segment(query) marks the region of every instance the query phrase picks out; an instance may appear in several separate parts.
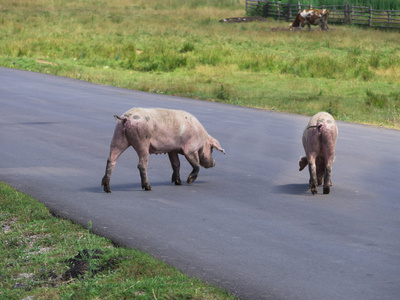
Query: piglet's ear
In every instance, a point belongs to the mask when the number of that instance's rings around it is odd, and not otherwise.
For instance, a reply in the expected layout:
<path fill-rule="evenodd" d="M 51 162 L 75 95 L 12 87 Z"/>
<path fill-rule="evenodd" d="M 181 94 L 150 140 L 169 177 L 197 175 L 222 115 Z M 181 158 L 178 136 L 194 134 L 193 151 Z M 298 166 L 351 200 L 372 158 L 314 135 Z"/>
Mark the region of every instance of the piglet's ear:
<path fill-rule="evenodd" d="M 302 157 L 299 162 L 299 171 L 302 171 L 308 164 L 308 162 L 307 157 Z"/>
<path fill-rule="evenodd" d="M 209 140 L 211 147 L 215 148 L 216 149 L 224 154 L 226 154 L 224 149 L 222 149 L 218 141 L 214 138 L 210 136 L 209 135 Z"/>

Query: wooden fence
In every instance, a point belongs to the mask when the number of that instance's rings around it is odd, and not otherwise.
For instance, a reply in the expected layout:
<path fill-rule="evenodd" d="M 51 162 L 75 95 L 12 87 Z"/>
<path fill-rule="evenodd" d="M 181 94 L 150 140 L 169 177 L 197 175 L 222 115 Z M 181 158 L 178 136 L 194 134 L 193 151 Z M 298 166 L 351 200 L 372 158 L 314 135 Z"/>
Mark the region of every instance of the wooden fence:
<path fill-rule="evenodd" d="M 367 7 L 354 6 L 354 5 L 347 2 L 343 5 L 328 5 L 313 7 L 310 5 L 303 5 L 299 2 L 295 3 L 282 3 L 279 1 L 255 0 L 246 0 L 246 13 L 250 15 L 256 15 L 273 18 L 279 20 L 284 20 L 288 22 L 292 22 L 300 10 L 313 8 L 316 9 L 329 9 L 329 18 L 327 22 L 337 24 L 350 24 L 373 27 L 388 28 L 396 28 L 400 29 L 400 11 L 396 10 L 374 10 L 371 6 Z"/>

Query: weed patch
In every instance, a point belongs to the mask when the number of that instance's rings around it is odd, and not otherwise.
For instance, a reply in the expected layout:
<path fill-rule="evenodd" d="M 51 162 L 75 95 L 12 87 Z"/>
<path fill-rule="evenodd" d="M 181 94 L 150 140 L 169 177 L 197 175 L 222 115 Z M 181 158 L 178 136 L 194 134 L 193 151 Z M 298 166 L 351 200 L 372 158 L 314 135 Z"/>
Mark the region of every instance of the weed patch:
<path fill-rule="evenodd" d="M 389 100 L 388 101 L 388 96 L 383 94 L 377 94 L 369 90 L 367 90 L 366 93 L 366 97 L 365 102 L 367 106 L 371 108 L 371 107 L 376 108 L 382 109 L 388 106 Z"/>

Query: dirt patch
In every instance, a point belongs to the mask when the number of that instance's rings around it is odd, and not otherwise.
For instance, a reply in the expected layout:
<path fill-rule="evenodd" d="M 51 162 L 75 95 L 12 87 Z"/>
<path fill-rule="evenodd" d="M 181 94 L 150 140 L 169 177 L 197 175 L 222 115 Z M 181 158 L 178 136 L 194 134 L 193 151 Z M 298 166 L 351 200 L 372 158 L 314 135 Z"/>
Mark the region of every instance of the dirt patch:
<path fill-rule="evenodd" d="M 17 221 L 17 218 L 13 218 L 9 219 L 2 221 L 2 231 L 6 234 L 10 233 L 13 229 L 14 225 Z"/>
<path fill-rule="evenodd" d="M 248 17 L 237 17 L 221 19 L 219 22 L 230 23 L 251 22 L 263 22 L 267 21 L 267 19 L 263 17 L 254 16 L 250 16 Z"/>
<path fill-rule="evenodd" d="M 48 61 L 37 59 L 36 60 L 37 64 L 38 63 L 51 65 L 55 65 L 57 64 Z"/>
<path fill-rule="evenodd" d="M 308 28 L 304 28 L 300 29 L 296 28 L 295 30 L 289 30 L 289 25 L 286 27 L 274 27 L 269 29 L 272 31 L 278 31 L 276 32 L 283 31 L 300 32 L 318 31 L 324 31 L 320 29 L 322 28 L 316 27 L 318 28 L 313 28 L 313 27 L 309 30 Z M 332 28 L 330 28 L 329 31 L 332 31 Z"/>
<path fill-rule="evenodd" d="M 273 31 L 289 31 L 289 27 L 274 27 L 269 30 Z"/>

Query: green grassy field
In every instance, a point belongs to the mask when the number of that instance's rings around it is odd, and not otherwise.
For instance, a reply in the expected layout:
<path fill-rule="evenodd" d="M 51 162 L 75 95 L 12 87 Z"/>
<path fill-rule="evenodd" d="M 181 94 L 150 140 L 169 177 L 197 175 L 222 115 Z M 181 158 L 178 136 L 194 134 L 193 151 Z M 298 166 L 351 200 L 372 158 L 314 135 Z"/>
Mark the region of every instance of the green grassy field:
<path fill-rule="evenodd" d="M 396 31 L 387 31 L 340 26 L 331 26 L 331 31 L 291 32 L 287 31 L 288 23 L 273 21 L 249 23 L 219 23 L 220 18 L 245 16 L 245 0 L 171 0 L 167 1 L 123 0 L 77 0 L 73 1 L 51 0 L 2 0 L 0 6 L 0 66 L 46 73 L 75 78 L 92 82 L 157 93 L 167 94 L 307 115 L 311 115 L 322 110 L 328 111 L 340 120 L 400 128 L 400 33 Z"/>
<path fill-rule="evenodd" d="M 151 258 L 150 255 L 134 250 L 115 246 L 107 239 L 97 236 L 80 226 L 69 221 L 52 216 L 45 206 L 32 198 L 11 188 L 4 183 L 0 183 L 0 221 L 1 225 L 0 244 L 0 299 L 142 299 L 222 299 L 236 299 L 223 291 L 184 275 L 177 270 Z"/>

